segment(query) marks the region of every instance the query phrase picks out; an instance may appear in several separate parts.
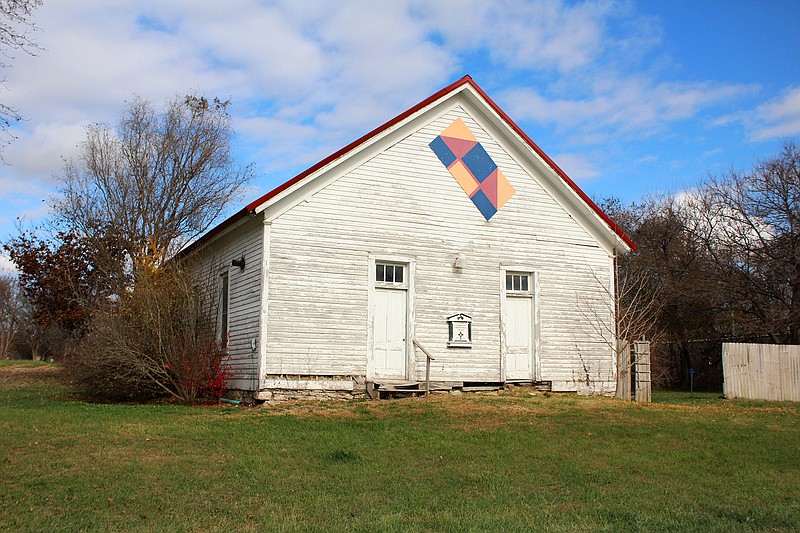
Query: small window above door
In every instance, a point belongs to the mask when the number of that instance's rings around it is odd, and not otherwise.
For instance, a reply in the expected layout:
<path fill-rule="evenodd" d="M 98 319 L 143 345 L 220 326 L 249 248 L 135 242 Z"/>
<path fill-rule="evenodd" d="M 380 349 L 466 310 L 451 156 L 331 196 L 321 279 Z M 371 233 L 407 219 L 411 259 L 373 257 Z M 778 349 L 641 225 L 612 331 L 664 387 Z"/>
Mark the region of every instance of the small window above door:
<path fill-rule="evenodd" d="M 530 273 L 518 273 L 510 272 L 506 274 L 506 293 L 529 294 L 531 293 Z"/>
<path fill-rule="evenodd" d="M 404 287 L 407 285 L 406 266 L 401 264 L 381 263 L 377 262 L 375 266 L 375 284 L 379 286 Z"/>

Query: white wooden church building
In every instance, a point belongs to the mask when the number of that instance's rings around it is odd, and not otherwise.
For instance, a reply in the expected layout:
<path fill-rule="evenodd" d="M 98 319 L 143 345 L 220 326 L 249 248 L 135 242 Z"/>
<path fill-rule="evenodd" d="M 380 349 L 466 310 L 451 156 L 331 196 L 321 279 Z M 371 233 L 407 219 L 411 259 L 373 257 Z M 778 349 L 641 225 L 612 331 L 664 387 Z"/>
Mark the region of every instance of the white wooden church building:
<path fill-rule="evenodd" d="M 293 391 L 327 391 L 363 394 L 366 387 L 424 383 L 427 369 L 430 381 L 454 388 L 513 382 L 535 383 L 553 390 L 612 394 L 615 388 L 613 273 L 615 256 L 636 246 L 504 112 L 467 75 L 246 206 L 195 242 L 186 253 L 217 273 L 223 325 L 228 331 L 232 389 L 262 400 Z M 433 357 L 429 363 L 420 345 Z"/>

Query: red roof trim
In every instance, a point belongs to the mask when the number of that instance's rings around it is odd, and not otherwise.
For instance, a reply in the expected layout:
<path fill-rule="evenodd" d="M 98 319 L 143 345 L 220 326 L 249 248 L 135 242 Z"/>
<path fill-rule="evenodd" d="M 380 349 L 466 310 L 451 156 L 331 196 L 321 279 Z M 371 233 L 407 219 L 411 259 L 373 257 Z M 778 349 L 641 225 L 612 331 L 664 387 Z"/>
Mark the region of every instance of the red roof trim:
<path fill-rule="evenodd" d="M 470 85 L 504 121 L 508 123 L 511 127 L 566 183 L 615 233 L 621 239 L 634 251 L 638 249 L 636 245 L 577 185 L 501 108 L 478 86 L 470 76 L 467 75 L 444 88 L 407 110 L 344 147 L 247 205 L 244 210 L 239 212 L 209 233 L 214 233 L 223 227 L 227 226 L 246 212 L 254 213 L 260 205 L 296 184 L 371 139 L 448 94 L 466 84 Z M 206 241 L 204 237 L 199 241 Z"/>

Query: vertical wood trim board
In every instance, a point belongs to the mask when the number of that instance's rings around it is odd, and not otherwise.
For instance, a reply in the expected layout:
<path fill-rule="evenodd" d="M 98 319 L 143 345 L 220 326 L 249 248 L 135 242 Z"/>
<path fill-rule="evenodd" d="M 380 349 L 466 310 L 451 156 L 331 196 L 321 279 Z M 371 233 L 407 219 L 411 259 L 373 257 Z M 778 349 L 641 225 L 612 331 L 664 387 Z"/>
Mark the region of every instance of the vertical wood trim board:
<path fill-rule="evenodd" d="M 259 352 L 258 379 L 258 389 L 265 388 L 266 373 L 268 352 L 269 300 L 270 253 L 270 242 L 271 222 L 264 218 L 262 229 L 262 245 L 261 284 L 260 303 Z"/>

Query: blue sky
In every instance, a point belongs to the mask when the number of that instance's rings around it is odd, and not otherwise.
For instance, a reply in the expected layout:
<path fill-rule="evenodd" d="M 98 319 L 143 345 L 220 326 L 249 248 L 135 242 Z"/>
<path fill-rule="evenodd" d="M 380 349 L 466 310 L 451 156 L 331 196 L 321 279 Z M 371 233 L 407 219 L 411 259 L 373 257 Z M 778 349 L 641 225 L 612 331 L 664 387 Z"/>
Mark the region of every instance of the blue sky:
<path fill-rule="evenodd" d="M 0 101 L 19 109 L 27 119 L 14 129 L 18 140 L 3 150 L 5 163 L 0 169 L 0 239 L 5 240 L 19 219 L 29 226 L 46 215 L 64 159 L 75 156 L 87 123 L 115 122 L 125 101 L 135 93 L 156 102 L 193 92 L 232 100 L 237 155 L 244 162 L 256 162 L 259 176 L 235 208 L 244 204 L 467 73 L 592 197 L 617 196 L 629 202 L 648 194 L 686 190 L 708 175 L 747 167 L 777 152 L 784 141 L 800 137 L 800 0 L 537 1 L 419 0 L 198 2 L 194 0 L 47 0 L 34 16 L 43 50 L 34 58 L 17 53 L 0 89 Z M 0 269 L 9 263 L 0 256 Z"/>

